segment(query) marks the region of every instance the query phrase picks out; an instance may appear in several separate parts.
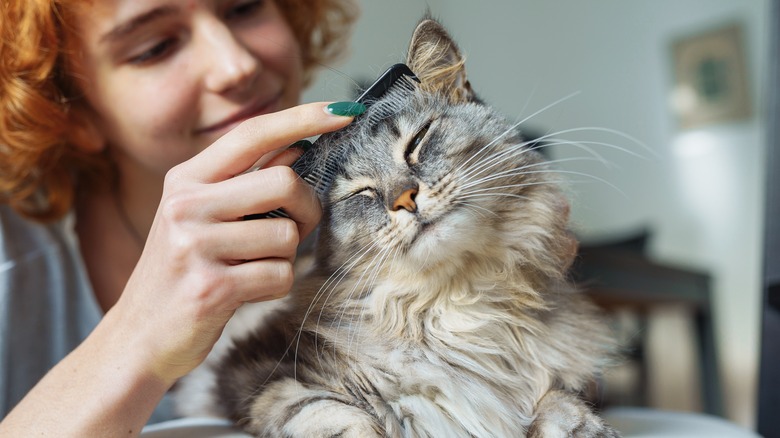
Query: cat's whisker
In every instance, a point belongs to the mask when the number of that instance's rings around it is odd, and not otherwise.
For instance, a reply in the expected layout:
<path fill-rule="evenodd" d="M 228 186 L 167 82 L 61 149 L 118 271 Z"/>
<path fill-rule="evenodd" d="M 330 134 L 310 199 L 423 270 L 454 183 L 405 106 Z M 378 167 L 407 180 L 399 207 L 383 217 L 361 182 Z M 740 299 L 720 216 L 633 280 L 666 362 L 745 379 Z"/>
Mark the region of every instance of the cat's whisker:
<path fill-rule="evenodd" d="M 540 137 L 535 138 L 533 142 L 538 142 L 549 139 L 557 141 L 559 136 L 575 133 L 590 133 L 595 132 L 611 134 L 628 140 L 638 146 L 657 159 L 658 153 L 640 140 L 630 135 L 618 130 L 601 127 L 582 126 L 584 127 L 570 128 L 548 133 Z M 605 143 L 604 145 L 644 160 L 647 157 L 637 152 L 631 150 L 625 147 L 621 147 L 613 144 Z M 544 148 L 544 145 L 539 146 Z"/>
<path fill-rule="evenodd" d="M 356 264 L 365 253 L 358 254 L 347 261 L 338 268 L 320 288 L 313 299 L 303 317 L 294 342 L 290 342 L 285 350 L 264 382 L 257 389 L 246 397 L 250 398 L 255 394 L 261 390 L 261 389 L 274 374 L 274 373 L 282 363 L 283 359 L 295 344 L 294 357 L 294 366 L 293 377 L 297 382 L 297 358 L 301 337 L 305 324 L 312 309 L 329 285 L 332 279 L 338 275 L 342 278 L 348 273 L 350 268 Z M 349 268 L 344 269 L 345 265 L 349 264 L 353 259 L 354 261 Z M 372 245 L 367 243 L 361 250 L 362 250 Z M 335 288 L 340 280 L 331 285 Z M 316 336 L 315 341 L 316 344 Z"/>
<path fill-rule="evenodd" d="M 460 176 L 463 178 L 469 178 L 480 174 L 496 165 L 521 155 L 530 151 L 525 146 L 532 143 L 530 142 L 521 142 L 513 145 L 501 152 L 491 156 L 481 158 L 467 171 Z"/>
<path fill-rule="evenodd" d="M 551 174 L 568 175 L 583 176 L 587 178 L 591 179 L 604 184 L 615 190 L 623 196 L 628 198 L 628 195 L 622 190 L 616 186 L 612 183 L 604 179 L 588 173 L 574 171 L 555 169 L 548 169 L 550 170 L 538 171 L 530 171 L 525 173 L 531 174 L 534 173 L 542 173 Z M 559 184 L 567 184 L 567 182 L 563 181 Z"/>
<path fill-rule="evenodd" d="M 511 133 L 516 133 L 517 128 L 522 121 L 521 121 L 505 130 L 483 146 L 477 151 L 469 156 L 459 164 L 457 168 L 454 169 L 454 172 L 458 172 L 472 160 L 479 157 L 479 163 L 486 158 L 493 158 L 494 156 L 483 157 L 482 155 L 488 152 L 490 148 L 497 144 L 497 142 Z M 519 145 L 526 145 L 531 142 L 523 142 Z"/>
<path fill-rule="evenodd" d="M 371 270 L 373 272 L 369 276 L 369 281 L 363 289 L 365 291 L 372 291 L 382 269 L 388 259 L 390 254 L 393 254 L 394 262 L 400 252 L 399 248 L 394 248 L 386 247 L 382 252 L 384 253 L 378 263 L 374 264 Z M 349 354 L 353 344 L 357 345 L 355 339 L 359 336 L 364 316 L 367 310 L 365 304 L 361 304 L 360 309 L 360 313 L 354 322 L 358 324 L 357 326 L 353 328 L 352 332 L 348 337 L 346 352 Z M 352 299 L 351 293 L 348 302 Z"/>
<path fill-rule="evenodd" d="M 485 192 L 473 192 L 465 194 L 458 198 L 473 199 L 496 197 L 507 197 L 524 200 L 528 200 L 532 197 L 513 193 L 490 193 L 488 190 L 490 189 L 485 189 Z M 573 181 L 549 181 L 547 182 L 540 182 L 534 185 L 539 185 L 552 184 L 552 185 L 559 184 L 570 183 Z M 580 184 L 586 184 L 593 181 L 574 181 L 575 183 Z"/>
<path fill-rule="evenodd" d="M 549 104 L 530 115 L 512 125 L 501 134 L 495 138 L 470 157 L 461 163 L 459 167 L 455 169 L 456 172 L 460 170 L 463 166 L 467 164 L 475 157 L 480 155 L 490 147 L 496 144 L 497 141 L 503 138 L 508 134 L 516 131 L 519 126 L 541 113 L 563 102 L 572 98 L 581 92 L 574 92 Z"/>
<path fill-rule="evenodd" d="M 507 184 L 499 186 L 490 186 L 482 188 L 477 187 L 466 190 L 459 193 L 458 197 L 462 198 L 468 195 L 504 189 L 521 189 L 535 186 L 556 185 L 567 183 L 567 180 L 542 180 L 544 181 L 539 181 L 511 184 Z"/>
<path fill-rule="evenodd" d="M 363 247 L 344 264 L 335 271 L 329 278 L 324 286 L 320 290 L 314 300 L 312 300 L 312 305 L 310 308 L 322 298 L 329 290 L 332 291 L 339 286 L 345 277 L 351 273 L 355 266 L 357 266 L 375 247 L 380 244 L 376 241 L 372 241 Z M 330 296 L 329 292 L 321 306 L 319 307 L 324 308 Z M 319 317 L 316 326 L 319 326 L 321 321 Z"/>
<path fill-rule="evenodd" d="M 455 200 L 454 202 L 459 205 L 461 205 L 467 209 L 470 213 L 475 215 L 479 214 L 481 219 L 485 217 L 483 211 L 490 214 L 490 215 L 498 217 L 498 213 L 481 206 L 472 203 L 460 201 L 461 200 Z"/>
<path fill-rule="evenodd" d="M 574 92 L 544 107 L 523 119 L 517 122 L 479 150 L 463 162 L 460 165 L 456 170 L 460 170 L 464 165 L 468 164 L 471 160 L 480 155 L 499 140 L 509 133 L 514 131 L 521 125 L 537 115 L 579 94 L 581 92 Z M 541 137 L 530 139 L 516 146 L 522 147 L 531 144 L 537 144 L 539 141 L 559 135 L 571 131 L 567 130 L 553 133 L 549 133 Z M 634 138 L 618 131 L 605 128 L 603 130 L 614 134 L 623 136 L 641 145 L 641 142 Z M 521 153 L 527 150 L 537 150 L 542 146 L 535 146 L 521 151 Z M 630 151 L 624 149 L 625 152 L 634 154 Z M 593 130 L 600 130 L 597 127 Z M 498 157 L 494 156 L 490 160 Z M 615 146 L 616 148 L 620 149 L 619 147 Z"/>
<path fill-rule="evenodd" d="M 360 249 L 341 265 L 334 272 L 323 284 L 315 295 L 303 317 L 303 322 L 305 323 L 313 308 L 327 291 L 329 289 L 335 288 L 351 270 L 355 266 L 359 263 L 361 259 L 379 243 L 376 242 L 370 242 Z"/>
<path fill-rule="evenodd" d="M 553 185 L 560 184 L 564 181 L 539 181 L 537 182 L 510 184 L 499 186 L 490 187 L 478 189 L 474 189 L 462 192 L 458 196 L 459 199 L 467 198 L 471 195 L 489 192 L 497 190 L 526 188 L 529 187 L 536 186 Z"/>
<path fill-rule="evenodd" d="M 523 171 L 526 167 L 521 167 L 519 168 L 514 168 L 506 170 L 493 174 L 493 173 L 482 176 L 478 175 L 474 175 L 469 177 L 465 176 L 463 178 L 463 183 L 460 188 L 461 190 L 470 188 L 471 187 L 495 180 L 511 176 L 522 175 Z"/>
<path fill-rule="evenodd" d="M 550 167 L 548 166 L 553 165 L 570 162 L 595 161 L 602 161 L 597 157 L 569 157 L 563 158 L 550 160 L 538 163 L 535 163 L 524 166 L 524 168 L 541 167 Z"/>
<path fill-rule="evenodd" d="M 361 248 L 346 261 L 334 271 L 334 272 L 324 283 L 320 290 L 336 285 L 356 266 L 365 255 L 379 244 L 375 241 L 371 241 Z"/>
<path fill-rule="evenodd" d="M 540 150 L 546 148 L 557 146 L 574 146 L 586 152 L 606 166 L 610 167 L 614 167 L 613 163 L 606 159 L 592 148 L 588 147 L 589 145 L 598 146 L 620 151 L 634 156 L 643 160 L 645 157 L 628 149 L 611 143 L 595 141 L 574 141 L 562 139 L 555 139 L 555 142 L 545 142 L 531 148 L 533 150 Z"/>
<path fill-rule="evenodd" d="M 373 259 L 369 268 L 365 270 L 353 289 L 349 293 L 343 307 L 337 327 L 337 331 L 341 329 L 342 322 L 347 310 L 347 306 L 351 306 L 355 292 L 359 289 L 362 289 L 359 295 L 363 295 L 367 292 L 371 292 L 375 284 L 382 266 L 387 257 L 392 251 L 391 247 L 386 247 Z M 355 329 L 348 336 L 346 352 L 349 354 L 353 341 L 357 335 L 357 331 L 360 327 L 354 327 Z M 360 313 L 356 321 L 354 318 L 347 323 L 351 325 L 354 323 L 360 324 L 365 310 L 365 305 L 360 305 Z M 361 284 L 366 273 L 369 273 L 367 280 L 361 288 Z M 378 258 L 378 262 L 374 263 Z"/>
<path fill-rule="evenodd" d="M 594 158 L 582 157 L 573 157 L 554 160 L 546 162 L 531 163 L 524 166 L 509 169 L 483 177 L 479 179 L 469 181 L 463 184 L 461 188 L 465 189 L 499 179 L 523 175 L 523 174 L 531 172 L 526 172 L 527 169 L 542 167 L 546 167 L 550 164 L 557 164 L 574 161 L 581 161 L 594 160 Z M 546 169 L 551 172 L 555 170 L 552 169 Z"/>
<path fill-rule="evenodd" d="M 481 158 L 468 171 L 461 175 L 461 178 L 469 178 L 480 174 L 496 165 L 500 164 L 529 152 L 535 151 L 547 146 L 547 144 L 539 144 L 539 138 L 509 145 L 506 145 L 506 149 L 498 153 L 491 156 Z M 597 142 L 581 142 L 581 147 L 587 150 L 597 159 L 606 165 L 606 160 L 590 149 L 584 146 L 585 143 L 602 144 Z M 576 142 L 565 140 L 561 140 L 562 144 L 576 144 Z M 621 149 L 620 147 L 606 143 L 602 143 L 606 146 L 611 146 L 615 148 Z M 555 132 L 548 135 L 555 135 Z M 530 145 L 534 146 L 528 147 Z"/>
<path fill-rule="evenodd" d="M 353 267 L 357 265 L 373 247 L 377 245 L 376 241 L 365 245 L 334 271 L 331 275 L 320 288 L 311 301 L 306 311 L 303 316 L 298 332 L 294 360 L 297 372 L 297 356 L 302 333 L 304 329 L 305 324 L 313 309 L 323 296 L 329 295 L 328 290 L 333 291 L 349 273 Z M 316 329 L 314 341 L 315 347 L 315 351 L 319 351 L 318 344 L 318 332 Z M 315 327 L 319 327 L 321 321 L 322 311 L 324 308 L 324 302 L 323 304 Z M 317 360 L 322 360 L 319 356 Z"/>
<path fill-rule="evenodd" d="M 566 145 L 575 146 L 587 152 L 605 165 L 609 165 L 608 161 L 587 145 L 601 146 L 617 150 L 639 158 L 645 158 L 644 156 L 627 148 L 610 143 L 594 141 L 576 141 L 556 138 L 561 135 L 577 132 L 605 132 L 626 138 L 654 154 L 646 145 L 634 137 L 613 129 L 594 127 L 581 127 L 551 132 L 535 139 L 516 144 L 512 147 L 495 155 L 482 158 L 470 169 L 463 176 L 468 177 L 480 174 L 493 165 L 504 161 L 517 155 L 521 155 L 527 152 L 558 145 Z M 494 144 L 494 140 L 464 162 L 459 168 L 481 153 L 488 147 Z M 553 138 L 553 142 L 548 143 L 543 141 Z M 530 143 L 535 146 L 526 148 Z M 498 135 L 497 139 L 503 137 Z"/>
<path fill-rule="evenodd" d="M 339 330 L 348 306 L 352 304 L 352 299 L 355 293 L 361 286 L 367 273 L 376 265 L 375 263 L 377 259 L 381 257 L 389 249 L 386 247 L 380 250 L 373 258 L 372 260 L 368 262 L 366 267 L 354 283 L 350 291 L 346 295 L 347 299 L 343 300 L 344 302 L 337 326 L 337 330 Z M 378 239 L 374 239 L 374 244 L 371 248 L 378 246 L 380 244 Z"/>
<path fill-rule="evenodd" d="M 292 347 L 293 343 L 294 342 L 290 342 L 285 350 L 284 354 L 281 355 L 279 360 L 277 360 L 274 367 L 263 382 L 259 385 L 257 385 L 257 388 L 251 391 L 244 397 L 244 401 L 249 400 L 261 392 L 263 387 L 267 384 L 279 367 L 283 362 L 283 357 L 285 357 Z"/>
<path fill-rule="evenodd" d="M 627 196 L 623 191 L 609 181 L 591 174 L 575 171 L 556 169 L 528 170 L 528 168 L 544 165 L 540 163 L 538 164 L 533 164 L 523 167 L 512 169 L 487 176 L 477 180 L 467 182 L 463 186 L 464 189 L 469 188 L 493 181 L 497 179 L 506 178 L 513 176 L 537 174 L 548 174 L 571 175 L 584 176 L 604 184 L 615 190 L 623 196 Z M 558 162 L 580 160 L 584 160 L 587 158 L 570 158 L 557 160 Z M 564 183 L 566 182 L 558 181 L 556 183 Z M 552 182 L 544 182 L 547 183 L 554 183 Z"/>
<path fill-rule="evenodd" d="M 516 128 L 542 113 L 582 93 L 580 91 L 575 91 L 545 106 L 514 124 L 511 129 L 516 129 Z"/>
<path fill-rule="evenodd" d="M 485 193 L 471 194 L 462 198 L 478 198 L 499 197 L 506 197 L 524 200 L 528 200 L 529 197 L 521 195 L 509 193 L 505 193 L 501 192 L 502 193 Z"/>
<path fill-rule="evenodd" d="M 477 162 L 478 164 L 471 168 L 478 167 L 481 162 L 486 158 L 495 158 L 491 155 L 485 156 L 482 155 L 488 152 L 490 148 L 497 144 L 498 141 L 503 138 L 508 134 L 514 131 L 515 127 L 511 127 L 499 135 L 494 138 L 489 142 L 484 145 L 477 151 L 469 156 L 464 160 L 460 162 L 453 172 L 458 173 L 462 168 L 468 164 L 474 159 L 479 158 Z"/>
<path fill-rule="evenodd" d="M 554 181 L 539 181 L 527 183 L 509 184 L 493 187 L 487 187 L 479 189 L 473 189 L 462 192 L 458 195 L 458 199 L 463 199 L 470 198 L 474 195 L 491 192 L 496 190 L 509 189 L 519 189 L 536 186 L 556 185 L 565 183 L 569 181 Z M 525 194 L 521 196 L 528 198 Z"/>
<path fill-rule="evenodd" d="M 518 113 L 518 117 L 515 121 L 515 126 L 519 126 L 518 123 L 525 123 L 519 118 L 523 116 L 521 116 L 526 110 L 529 106 L 537 90 L 539 85 L 537 83 L 531 90 L 525 102 L 522 107 Z"/>
<path fill-rule="evenodd" d="M 556 164 L 571 161 L 582 161 L 594 159 L 605 165 L 609 166 L 609 162 L 590 148 L 584 145 L 589 144 L 607 147 L 619 150 L 632 155 L 642 158 L 642 156 L 634 152 L 616 145 L 603 142 L 589 141 L 577 142 L 559 139 L 555 139 L 558 141 L 551 143 L 541 144 L 528 149 L 510 149 L 499 154 L 489 160 L 480 161 L 477 167 L 479 171 L 471 170 L 461 177 L 464 178 L 476 176 L 493 167 L 513 157 L 518 150 L 521 154 L 528 150 L 533 150 L 556 145 L 570 145 L 578 147 L 589 152 L 593 157 L 576 157 L 547 161 L 546 164 Z M 478 184 L 494 180 L 501 175 L 512 176 L 518 174 L 512 169 L 495 174 L 491 174 L 486 178 L 467 182 L 464 187 L 469 187 Z M 544 166 L 546 163 L 536 163 L 516 169 L 524 169 L 535 166 Z M 561 132 L 549 134 L 552 135 L 557 135 Z M 526 142 L 517 146 L 523 147 Z M 613 185 L 606 183 L 612 187 Z"/>
<path fill-rule="evenodd" d="M 593 141 L 574 141 L 555 138 L 553 142 L 541 142 L 537 139 L 531 140 L 516 144 L 486 160 L 482 159 L 477 162 L 475 166 L 463 175 L 463 177 L 470 177 L 478 175 L 495 165 L 499 164 L 528 152 L 539 150 L 543 148 L 559 145 L 568 145 L 577 147 L 585 151 L 602 164 L 606 166 L 611 164 L 594 150 L 586 145 L 597 145 L 619 150 L 626 153 L 642 158 L 642 156 L 625 148 L 610 143 Z M 560 133 L 552 133 L 548 136 L 558 135 Z M 529 148 L 525 147 L 532 144 L 534 145 Z M 552 163 L 552 161 L 547 161 L 547 163 Z"/>
<path fill-rule="evenodd" d="M 610 144 L 606 143 L 587 141 L 575 141 L 556 138 L 554 142 L 549 142 L 539 143 L 530 149 L 535 151 L 556 146 L 573 146 L 585 152 L 598 161 L 606 167 L 610 167 L 610 162 L 588 145 L 594 145 L 615 146 Z M 618 148 L 620 147 L 614 146 Z"/>
<path fill-rule="evenodd" d="M 357 325 L 354 329 L 348 341 L 347 349 L 347 353 L 349 353 L 353 344 L 354 339 L 359 335 L 360 330 L 362 327 L 363 318 L 365 314 L 366 310 L 366 306 L 364 304 L 361 308 L 360 313 L 357 319 Z M 373 290 L 375 284 L 382 266 L 380 265 L 384 265 L 388 257 L 384 257 L 376 267 L 375 272 L 373 276 L 369 290 Z M 391 252 L 393 255 L 393 262 L 391 265 L 394 263 L 397 256 L 400 251 L 398 248 L 392 249 L 388 248 L 388 256 Z"/>

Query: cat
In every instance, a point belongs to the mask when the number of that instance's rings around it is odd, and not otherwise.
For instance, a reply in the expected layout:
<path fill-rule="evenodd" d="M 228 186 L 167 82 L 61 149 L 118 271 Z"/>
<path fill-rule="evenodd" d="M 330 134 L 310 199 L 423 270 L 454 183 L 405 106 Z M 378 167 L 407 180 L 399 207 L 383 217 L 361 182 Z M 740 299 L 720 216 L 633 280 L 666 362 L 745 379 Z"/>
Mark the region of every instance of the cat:
<path fill-rule="evenodd" d="M 330 188 L 322 196 L 323 212 L 313 268 L 296 285 L 280 309 L 268 316 L 253 333 L 238 339 L 208 367 L 213 386 L 206 392 L 213 414 L 229 418 L 246 431 L 258 437 L 608 437 L 619 436 L 576 395 L 601 372 L 612 356 L 615 345 L 597 310 L 568 283 L 567 272 L 578 246 L 568 228 L 568 203 L 534 144 L 524 141 L 519 130 L 476 97 L 465 74 L 464 57 L 443 25 L 427 17 L 414 30 L 406 63 L 421 81 L 413 91 L 395 91 L 370 107 L 364 118 L 318 146 L 324 153 L 337 147 L 348 149 Z"/>

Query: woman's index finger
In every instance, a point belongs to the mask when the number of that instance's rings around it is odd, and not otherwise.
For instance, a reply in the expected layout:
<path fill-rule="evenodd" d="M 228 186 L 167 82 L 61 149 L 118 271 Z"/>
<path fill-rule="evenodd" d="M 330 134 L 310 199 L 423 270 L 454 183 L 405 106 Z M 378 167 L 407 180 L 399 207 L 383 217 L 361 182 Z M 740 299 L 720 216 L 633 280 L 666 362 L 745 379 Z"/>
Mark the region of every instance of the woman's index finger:
<path fill-rule="evenodd" d="M 184 164 L 186 173 L 203 182 L 216 182 L 228 179 L 247 170 L 266 154 L 289 145 L 301 139 L 343 128 L 351 122 L 352 117 L 335 116 L 324 111 L 327 103 L 321 102 L 301 105 L 277 112 L 248 119 L 220 138 L 207 148 Z"/>

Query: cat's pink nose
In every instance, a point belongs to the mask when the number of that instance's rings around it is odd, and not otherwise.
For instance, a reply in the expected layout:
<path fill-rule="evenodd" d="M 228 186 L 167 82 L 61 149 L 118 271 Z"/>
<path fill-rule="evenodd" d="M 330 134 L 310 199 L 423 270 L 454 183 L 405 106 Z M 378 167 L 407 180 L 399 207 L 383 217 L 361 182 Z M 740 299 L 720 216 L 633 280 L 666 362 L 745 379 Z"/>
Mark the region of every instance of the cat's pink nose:
<path fill-rule="evenodd" d="M 404 209 L 410 212 L 414 213 L 417 208 L 416 204 L 414 200 L 417 194 L 417 189 L 412 188 L 403 192 L 393 203 L 393 211 L 399 211 L 400 209 Z"/>

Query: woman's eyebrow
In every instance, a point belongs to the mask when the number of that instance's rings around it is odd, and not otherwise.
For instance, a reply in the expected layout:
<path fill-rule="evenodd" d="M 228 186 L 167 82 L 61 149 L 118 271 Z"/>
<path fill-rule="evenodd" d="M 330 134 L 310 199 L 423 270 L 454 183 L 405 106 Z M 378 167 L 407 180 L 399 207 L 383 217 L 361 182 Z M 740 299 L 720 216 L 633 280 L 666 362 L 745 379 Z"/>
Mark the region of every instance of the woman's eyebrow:
<path fill-rule="evenodd" d="M 179 9 L 174 6 L 162 6 L 140 14 L 114 27 L 100 38 L 100 42 L 112 42 L 132 33 L 142 26 L 150 22 L 158 19 L 162 17 L 169 16 L 177 13 Z"/>

